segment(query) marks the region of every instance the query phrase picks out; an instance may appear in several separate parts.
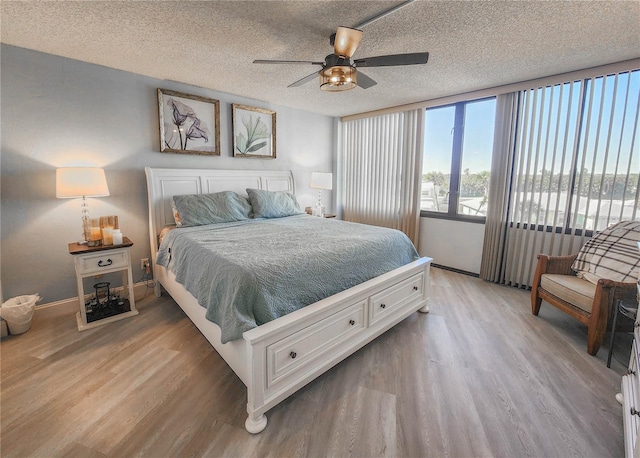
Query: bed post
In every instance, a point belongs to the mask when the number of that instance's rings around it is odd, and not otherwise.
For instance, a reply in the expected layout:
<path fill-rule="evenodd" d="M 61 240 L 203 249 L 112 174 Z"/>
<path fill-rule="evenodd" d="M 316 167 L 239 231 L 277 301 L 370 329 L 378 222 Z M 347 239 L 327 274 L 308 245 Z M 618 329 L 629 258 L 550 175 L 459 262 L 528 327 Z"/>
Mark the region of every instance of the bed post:
<path fill-rule="evenodd" d="M 161 297 L 161 288 L 156 273 L 155 264 L 158 247 L 158 235 L 155 214 L 157 210 L 155 207 L 157 205 L 156 200 L 157 199 L 154 178 L 153 169 L 149 167 L 145 167 L 145 173 L 147 184 L 148 205 L 149 213 L 149 225 L 150 245 L 152 268 L 154 287 L 154 293 L 156 297 Z"/>
<path fill-rule="evenodd" d="M 265 365 L 264 357 L 266 350 L 263 343 L 252 341 L 245 331 L 243 336 L 250 365 L 249 376 L 246 383 L 247 389 L 247 410 L 248 416 L 245 422 L 245 427 L 248 432 L 252 434 L 257 434 L 263 431 L 267 425 L 267 418 L 265 414 L 264 401 L 264 393 L 262 385 L 267 369 Z"/>
<path fill-rule="evenodd" d="M 245 427 L 248 432 L 252 434 L 257 434 L 261 432 L 266 428 L 267 424 L 267 419 L 266 415 L 262 414 L 256 416 L 256 415 L 250 413 L 245 423 Z"/>
<path fill-rule="evenodd" d="M 424 290 L 424 298 L 426 302 L 424 306 L 422 308 L 418 309 L 418 312 L 425 314 L 429 313 L 430 309 L 429 308 L 430 297 L 429 299 L 428 294 L 430 294 L 431 289 L 430 288 L 430 272 L 431 264 L 429 263 L 426 267 L 426 274 L 425 272 L 426 278 L 426 282 Z"/>

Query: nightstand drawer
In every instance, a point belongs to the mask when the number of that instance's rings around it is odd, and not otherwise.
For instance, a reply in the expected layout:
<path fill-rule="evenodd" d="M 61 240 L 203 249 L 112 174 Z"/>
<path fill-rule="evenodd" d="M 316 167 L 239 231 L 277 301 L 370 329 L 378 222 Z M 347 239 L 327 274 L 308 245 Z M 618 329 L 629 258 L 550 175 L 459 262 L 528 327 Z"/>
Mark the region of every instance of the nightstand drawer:
<path fill-rule="evenodd" d="M 128 250 L 124 249 L 125 250 L 110 250 L 107 252 L 101 253 L 97 253 L 94 255 L 86 255 L 76 258 L 76 269 L 78 274 L 97 273 L 117 268 L 128 268 L 129 262 Z"/>

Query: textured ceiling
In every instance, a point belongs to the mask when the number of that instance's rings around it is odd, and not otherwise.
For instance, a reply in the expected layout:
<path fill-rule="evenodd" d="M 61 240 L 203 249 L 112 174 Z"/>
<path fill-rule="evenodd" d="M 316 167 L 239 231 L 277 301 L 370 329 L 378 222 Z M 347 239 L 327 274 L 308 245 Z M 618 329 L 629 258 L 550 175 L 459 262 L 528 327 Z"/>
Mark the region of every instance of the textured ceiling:
<path fill-rule="evenodd" d="M 536 78 L 640 57 L 640 1 L 417 1 L 363 28 L 363 38 L 354 58 L 399 53 L 429 51 L 430 59 L 426 66 L 367 68 L 365 73 L 379 83 L 366 90 L 359 88 L 341 93 L 326 93 L 320 90 L 316 80 L 298 88 L 286 88 L 289 84 L 313 72 L 319 67 L 300 65 L 255 65 L 253 59 L 323 60 L 332 50 L 327 39 L 337 26 L 353 26 L 401 2 L 397 1 L 210 1 L 198 2 L 176 1 L 36 1 L 24 2 L 1 0 L 1 41 L 5 43 L 163 79 L 172 80 L 333 116 L 347 115 Z"/>

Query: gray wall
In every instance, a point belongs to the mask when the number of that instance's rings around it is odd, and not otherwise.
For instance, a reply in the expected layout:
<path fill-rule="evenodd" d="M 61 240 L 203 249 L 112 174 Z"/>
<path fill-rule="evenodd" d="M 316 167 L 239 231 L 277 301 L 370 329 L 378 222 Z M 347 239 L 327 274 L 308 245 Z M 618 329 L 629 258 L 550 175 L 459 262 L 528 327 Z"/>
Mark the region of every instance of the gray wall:
<path fill-rule="evenodd" d="M 79 165 L 104 167 L 111 193 L 109 197 L 88 199 L 91 216 L 118 214 L 122 232 L 134 242 L 132 252 L 134 279 L 140 278 L 139 259 L 150 256 L 145 166 L 199 168 L 293 170 L 298 198 L 302 206 L 312 206 L 318 194 L 308 187 L 311 171 L 332 171 L 334 150 L 334 118 L 324 116 L 170 81 L 165 81 L 2 44 L 1 49 L 1 181 L 1 283 L 4 299 L 24 294 L 39 293 L 47 303 L 77 296 L 72 255 L 68 255 L 67 244 L 81 238 L 80 199 L 55 199 L 55 171 L 57 167 Z M 159 87 L 220 100 L 221 157 L 159 153 L 157 92 Z M 239 103 L 277 111 L 277 159 L 232 158 L 231 103 Z M 328 204 L 333 200 L 330 192 L 325 190 L 323 200 Z"/>

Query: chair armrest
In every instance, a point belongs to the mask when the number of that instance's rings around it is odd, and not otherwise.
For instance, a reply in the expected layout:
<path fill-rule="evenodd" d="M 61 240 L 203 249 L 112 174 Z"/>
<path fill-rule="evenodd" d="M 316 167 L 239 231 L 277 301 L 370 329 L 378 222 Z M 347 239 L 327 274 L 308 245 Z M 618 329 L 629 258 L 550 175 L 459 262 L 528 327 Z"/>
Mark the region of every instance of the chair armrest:
<path fill-rule="evenodd" d="M 596 288 L 596 295 L 598 295 L 597 290 L 606 290 L 607 294 L 611 295 L 611 301 L 622 300 L 633 304 L 637 303 L 637 288 L 636 283 L 624 282 L 618 282 L 606 279 L 599 279 Z"/>
<path fill-rule="evenodd" d="M 636 283 L 630 283 L 618 282 L 606 279 L 599 279 L 596 288 L 592 310 L 590 320 L 593 326 L 597 326 L 600 333 L 605 333 L 607 321 L 613 310 L 614 305 L 619 298 L 634 304 L 637 303 L 636 297 L 637 293 Z"/>
<path fill-rule="evenodd" d="M 617 281 L 605 280 L 611 283 L 609 284 L 613 289 L 613 300 L 620 300 L 630 304 L 638 304 L 638 289 L 635 283 L 629 283 Z"/>

